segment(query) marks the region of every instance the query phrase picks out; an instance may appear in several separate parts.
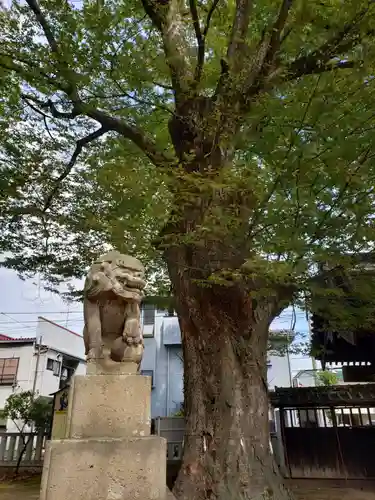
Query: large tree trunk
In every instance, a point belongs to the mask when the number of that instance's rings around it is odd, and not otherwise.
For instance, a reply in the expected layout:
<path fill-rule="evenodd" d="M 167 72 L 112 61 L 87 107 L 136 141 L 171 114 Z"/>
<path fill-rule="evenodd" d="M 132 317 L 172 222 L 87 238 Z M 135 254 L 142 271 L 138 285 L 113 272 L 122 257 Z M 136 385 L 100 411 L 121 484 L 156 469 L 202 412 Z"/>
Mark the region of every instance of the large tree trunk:
<path fill-rule="evenodd" d="M 184 455 L 181 469 L 174 488 L 174 492 L 178 500 L 241 500 L 285 500 L 291 498 L 285 488 L 270 450 L 266 356 L 269 323 L 272 318 L 272 308 L 251 298 L 247 290 L 238 284 L 231 286 L 207 286 L 194 280 L 202 273 L 193 271 L 190 263 L 183 258 L 183 251 L 174 250 L 167 254 L 170 275 L 174 289 L 182 334 L 185 377 L 184 381 L 186 425 Z"/>

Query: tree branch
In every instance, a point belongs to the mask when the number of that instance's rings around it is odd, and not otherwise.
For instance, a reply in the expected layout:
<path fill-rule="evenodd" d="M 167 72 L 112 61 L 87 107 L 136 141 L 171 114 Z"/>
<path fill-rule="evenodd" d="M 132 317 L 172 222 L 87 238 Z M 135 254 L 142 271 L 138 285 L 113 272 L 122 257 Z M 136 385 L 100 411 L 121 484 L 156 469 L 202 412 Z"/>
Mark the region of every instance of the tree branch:
<path fill-rule="evenodd" d="M 282 0 L 278 15 L 273 25 L 264 30 L 258 46 L 258 51 L 253 63 L 251 64 L 249 73 L 245 87 L 246 89 L 244 93 L 245 98 L 244 103 L 246 107 L 247 104 L 247 96 L 251 97 L 264 89 L 267 76 L 277 67 L 276 58 L 280 50 L 283 39 L 283 31 L 287 21 L 293 0 Z"/>
<path fill-rule="evenodd" d="M 62 112 L 57 109 L 55 103 L 50 99 L 44 102 L 34 96 L 23 93 L 22 92 L 21 97 L 33 110 L 49 118 L 52 118 L 47 115 L 41 110 L 37 109 L 35 106 L 31 105 L 29 101 L 33 101 L 35 103 L 43 109 L 46 109 L 50 111 L 53 118 L 73 119 L 80 115 L 77 106 L 70 112 Z"/>
<path fill-rule="evenodd" d="M 27 96 L 23 94 L 21 94 L 21 99 L 23 99 L 30 108 L 35 112 L 39 114 L 43 117 L 45 128 L 48 134 L 53 141 L 54 139 L 48 125 L 47 119 L 50 118 L 46 113 L 39 109 L 29 102 L 29 96 Z"/>
<path fill-rule="evenodd" d="M 73 119 L 80 115 L 79 109 L 78 105 L 73 105 L 73 108 L 71 112 L 62 112 L 57 109 L 55 103 L 50 99 L 49 98 L 45 105 L 50 111 L 52 115 L 54 118 Z"/>
<path fill-rule="evenodd" d="M 293 75 L 289 74 L 287 81 L 291 81 L 300 77 L 301 76 L 309 74 L 318 74 L 335 70 L 347 69 L 351 69 L 355 67 L 359 67 L 363 64 L 362 60 L 355 61 L 351 60 L 346 61 L 340 61 L 336 63 L 332 62 L 326 64 L 321 66 L 318 65 L 310 68 L 310 73 L 305 73 L 301 74 L 297 73 Z"/>
<path fill-rule="evenodd" d="M 54 197 L 58 191 L 60 187 L 61 183 L 71 172 L 79 156 L 82 151 L 83 147 L 108 132 L 109 130 L 103 127 L 85 137 L 81 139 L 77 140 L 75 149 L 71 158 L 69 162 L 64 170 L 56 180 L 55 185 L 51 192 L 46 199 L 42 210 L 43 214 L 50 206 L 52 202 Z"/>
<path fill-rule="evenodd" d="M 37 74 L 52 86 L 55 90 L 62 90 L 62 84 L 54 77 L 44 72 L 37 66 L 36 66 L 30 62 L 28 62 L 21 60 L 17 57 L 6 54 L 0 54 L 0 58 L 2 55 L 7 60 L 0 60 L 0 66 L 10 71 L 13 71 L 24 78 L 28 83 L 34 82 Z M 19 63 L 20 62 L 29 66 L 33 70 L 28 71 L 22 66 L 18 63 L 13 61 L 15 59 L 19 59 Z"/>
<path fill-rule="evenodd" d="M 26 0 L 26 2 L 30 8 L 33 12 L 37 20 L 42 28 L 51 49 L 51 51 L 57 54 L 59 53 L 58 49 L 58 45 L 56 40 L 50 27 L 45 17 L 42 13 L 38 3 L 36 0 Z"/>
<path fill-rule="evenodd" d="M 209 29 L 211 20 L 214 13 L 217 7 L 220 0 L 214 0 L 209 11 L 207 16 L 206 23 L 203 33 L 203 35 L 206 39 Z"/>
<path fill-rule="evenodd" d="M 194 82 L 194 89 L 200 82 L 203 70 L 205 55 L 205 46 L 211 20 L 214 12 L 220 0 L 214 0 L 208 12 L 205 26 L 202 33 L 200 26 L 198 14 L 195 0 L 190 0 L 190 8 L 191 12 L 198 45 L 197 58 L 197 63 L 195 71 Z"/>
<path fill-rule="evenodd" d="M 205 41 L 201 30 L 199 18 L 197 9 L 196 0 L 189 0 L 189 4 L 195 33 L 198 46 L 197 53 L 197 63 L 195 71 L 194 80 L 194 86 L 196 87 L 199 83 L 201 79 L 201 76 L 203 68 L 205 52 Z"/>
<path fill-rule="evenodd" d="M 70 70 L 69 65 L 61 59 L 61 56 L 56 39 L 53 34 L 53 32 L 46 18 L 41 10 L 37 0 L 26 0 L 27 3 L 40 25 L 47 40 L 51 50 L 56 56 L 62 68 L 57 70 L 65 80 L 67 85 L 64 90 L 74 103 L 79 102 L 79 98 L 77 86 L 72 76 L 75 75 L 74 71 Z"/>
<path fill-rule="evenodd" d="M 146 133 L 134 125 L 130 125 L 123 121 L 104 112 L 97 109 L 88 109 L 85 113 L 87 116 L 99 122 L 102 126 L 108 130 L 114 131 L 131 141 L 142 150 L 155 166 L 165 166 L 173 163 L 173 159 L 169 157 L 157 148 L 153 140 L 145 134 Z"/>
<path fill-rule="evenodd" d="M 341 31 L 337 33 L 315 50 L 310 53 L 295 60 L 287 68 L 286 81 L 293 80 L 302 76 L 327 71 L 331 69 L 343 69 L 354 66 L 348 66 L 346 62 L 330 63 L 333 59 L 343 55 L 352 49 L 361 42 L 361 34 L 359 24 L 364 17 L 369 12 L 370 6 L 357 14 L 352 21 L 346 24 Z M 365 35 L 370 36 L 375 35 L 375 30 L 371 29 Z"/>
<path fill-rule="evenodd" d="M 170 71 L 172 84 L 176 103 L 181 102 L 189 90 L 189 85 L 193 80 L 193 76 L 186 60 L 185 53 L 187 46 L 182 35 L 184 29 L 180 7 L 180 0 L 142 0 L 142 4 L 146 13 L 151 20 L 154 26 L 160 33 L 163 41 L 164 51 Z"/>
<path fill-rule="evenodd" d="M 57 55 L 61 66 L 56 70 L 65 81 L 67 85 L 60 85 L 60 89 L 66 93 L 73 103 L 73 110 L 68 113 L 63 113 L 57 110 L 55 104 L 49 99 L 46 104 L 54 117 L 71 119 L 81 115 L 85 115 L 99 122 L 103 127 L 99 130 L 111 131 L 116 131 L 124 137 L 130 140 L 139 147 L 156 166 L 161 166 L 171 162 L 156 146 L 153 140 L 137 127 L 130 125 L 119 119 L 111 116 L 100 110 L 91 108 L 80 99 L 77 86 L 75 80 L 76 75 L 74 71 L 70 69 L 67 63 L 61 59 L 62 56 L 52 30 L 46 18 L 40 8 L 37 0 L 26 0 L 40 25 L 46 37 L 52 52 Z M 165 11 L 165 7 L 157 0 L 142 0 L 147 6 L 150 12 L 154 17 L 153 21 L 162 31 L 168 47 L 173 47 L 174 38 L 172 33 L 175 31 L 172 25 L 166 21 L 166 14 L 169 10 Z M 97 137 L 98 132 L 89 135 L 90 141 Z M 77 147 L 81 144 L 81 150 L 86 141 L 82 144 L 78 142 Z M 178 47 L 175 47 L 175 52 L 178 53 Z M 171 0 L 172 4 L 176 1 Z"/>
<path fill-rule="evenodd" d="M 242 59 L 241 54 L 243 46 L 245 42 L 250 20 L 250 16 L 253 4 L 253 0 L 236 0 L 235 14 L 229 43 L 227 53 L 228 62 L 230 66 L 241 67 Z"/>
<path fill-rule="evenodd" d="M 286 24 L 290 10 L 292 6 L 293 0 L 283 0 L 280 8 L 278 16 L 271 30 L 271 36 L 267 52 L 264 63 L 266 65 L 270 64 L 279 50 L 281 45 L 282 39 L 282 33 Z"/>

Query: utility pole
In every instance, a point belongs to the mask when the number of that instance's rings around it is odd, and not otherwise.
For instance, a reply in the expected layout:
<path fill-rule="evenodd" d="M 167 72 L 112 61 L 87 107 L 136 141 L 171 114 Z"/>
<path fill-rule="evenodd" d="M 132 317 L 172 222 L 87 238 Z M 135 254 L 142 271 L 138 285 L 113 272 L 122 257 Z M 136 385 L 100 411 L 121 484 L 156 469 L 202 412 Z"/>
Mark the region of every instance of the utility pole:
<path fill-rule="evenodd" d="M 41 349 L 42 340 L 42 336 L 39 337 L 39 341 L 37 344 L 36 363 L 35 371 L 34 376 L 32 392 L 32 396 L 33 398 L 35 397 L 37 381 L 38 374 L 40 361 Z"/>

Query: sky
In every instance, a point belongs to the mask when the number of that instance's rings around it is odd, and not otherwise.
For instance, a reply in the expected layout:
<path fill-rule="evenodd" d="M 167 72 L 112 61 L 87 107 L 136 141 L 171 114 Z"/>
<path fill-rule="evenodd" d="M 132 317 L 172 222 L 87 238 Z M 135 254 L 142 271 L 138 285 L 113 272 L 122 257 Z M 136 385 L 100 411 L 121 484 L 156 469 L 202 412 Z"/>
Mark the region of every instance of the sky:
<path fill-rule="evenodd" d="M 35 337 L 38 316 L 42 316 L 76 332 L 82 334 L 83 328 L 83 313 L 82 304 L 77 302 L 71 303 L 64 302 L 58 295 L 44 290 L 43 285 L 37 278 L 23 281 L 18 277 L 16 272 L 0 267 L 0 281 L 1 285 L 0 302 L 0 333 L 6 335 L 17 337 Z M 289 329 L 293 323 L 293 310 L 289 307 L 271 324 L 271 329 Z M 291 355 L 291 369 L 293 375 L 300 370 L 311 369 L 311 359 L 299 355 Z M 308 335 L 308 325 L 304 311 L 296 310 L 296 316 L 295 331 L 304 335 Z"/>

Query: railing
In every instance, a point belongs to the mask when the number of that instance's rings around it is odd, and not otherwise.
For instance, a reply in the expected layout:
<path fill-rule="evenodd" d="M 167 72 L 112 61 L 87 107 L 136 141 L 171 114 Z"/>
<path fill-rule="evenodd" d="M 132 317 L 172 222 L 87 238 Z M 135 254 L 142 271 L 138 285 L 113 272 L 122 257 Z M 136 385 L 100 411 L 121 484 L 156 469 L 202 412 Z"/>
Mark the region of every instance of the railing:
<path fill-rule="evenodd" d="M 24 447 L 24 443 L 20 433 L 0 433 L 0 467 L 15 466 L 20 455 Z M 21 467 L 41 467 L 43 464 L 43 459 L 45 444 L 47 437 L 46 435 L 34 434 L 25 434 L 25 438 L 27 439 L 27 445 L 21 461 Z"/>
<path fill-rule="evenodd" d="M 165 438 L 167 441 L 167 461 L 172 462 L 181 461 L 183 453 L 184 423 L 184 417 L 160 417 L 155 419 L 155 434 Z M 280 466 L 280 447 L 279 438 L 276 432 L 270 432 L 270 444 L 271 450 L 275 458 L 277 464 Z"/>

